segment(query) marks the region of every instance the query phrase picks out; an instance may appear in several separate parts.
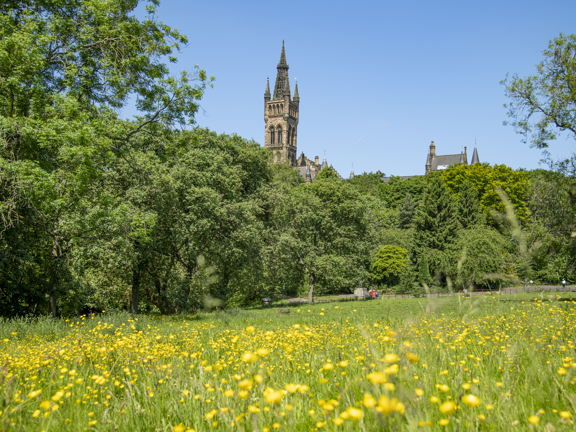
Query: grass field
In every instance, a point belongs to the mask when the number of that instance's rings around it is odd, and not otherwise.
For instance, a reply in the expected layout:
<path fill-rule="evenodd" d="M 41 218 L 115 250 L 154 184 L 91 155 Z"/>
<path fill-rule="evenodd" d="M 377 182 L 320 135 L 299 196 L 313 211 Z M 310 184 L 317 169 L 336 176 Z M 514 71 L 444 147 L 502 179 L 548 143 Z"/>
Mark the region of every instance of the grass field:
<path fill-rule="evenodd" d="M 576 413 L 576 360 L 574 334 L 576 319 L 576 303 L 568 292 L 498 296 L 456 297 L 330 303 L 290 308 L 290 314 L 280 314 L 278 309 L 231 310 L 187 316 L 165 317 L 104 314 L 70 320 L 19 320 L 0 324 L 0 431 L 209 431 L 232 430 L 246 431 L 385 430 L 437 430 L 456 431 L 479 430 L 513 430 L 574 431 L 573 417 Z"/>

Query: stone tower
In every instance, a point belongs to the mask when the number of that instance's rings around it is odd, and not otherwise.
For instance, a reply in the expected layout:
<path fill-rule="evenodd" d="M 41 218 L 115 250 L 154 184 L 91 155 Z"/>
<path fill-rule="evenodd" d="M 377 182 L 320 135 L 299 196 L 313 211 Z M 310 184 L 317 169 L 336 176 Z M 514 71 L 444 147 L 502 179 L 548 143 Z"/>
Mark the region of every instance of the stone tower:
<path fill-rule="evenodd" d="M 273 97 L 271 98 L 270 88 L 268 79 L 264 96 L 265 146 L 273 153 L 273 163 L 287 163 L 291 166 L 296 166 L 297 142 L 297 129 L 299 113 L 299 96 L 297 82 L 296 84 L 293 99 L 291 96 L 288 72 L 289 67 L 286 60 L 284 41 L 281 52 L 280 60 L 277 66 L 277 74 Z"/>

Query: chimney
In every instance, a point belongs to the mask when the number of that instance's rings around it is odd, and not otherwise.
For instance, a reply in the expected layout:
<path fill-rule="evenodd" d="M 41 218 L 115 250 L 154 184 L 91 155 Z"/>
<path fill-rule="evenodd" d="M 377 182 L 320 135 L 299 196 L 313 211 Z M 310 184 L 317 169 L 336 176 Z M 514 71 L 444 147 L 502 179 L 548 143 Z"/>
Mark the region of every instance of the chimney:
<path fill-rule="evenodd" d="M 315 165 L 318 165 L 319 163 L 319 156 L 315 156 Z"/>

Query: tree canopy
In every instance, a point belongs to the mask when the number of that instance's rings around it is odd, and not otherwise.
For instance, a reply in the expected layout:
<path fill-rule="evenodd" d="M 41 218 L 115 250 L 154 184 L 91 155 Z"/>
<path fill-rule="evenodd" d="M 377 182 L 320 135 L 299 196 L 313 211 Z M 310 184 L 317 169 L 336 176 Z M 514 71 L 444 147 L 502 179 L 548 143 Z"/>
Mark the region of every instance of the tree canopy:
<path fill-rule="evenodd" d="M 516 73 L 501 82 L 505 87 L 505 94 L 511 101 L 505 105 L 508 109 L 508 115 L 512 120 L 510 124 L 514 127 L 516 131 L 524 136 L 523 141 L 537 148 L 545 148 L 562 133 L 567 133 L 572 139 L 576 139 L 576 34 L 565 35 L 561 34 L 549 42 L 548 48 L 543 51 L 544 60 L 536 66 L 537 71 L 536 75 L 520 78 Z"/>

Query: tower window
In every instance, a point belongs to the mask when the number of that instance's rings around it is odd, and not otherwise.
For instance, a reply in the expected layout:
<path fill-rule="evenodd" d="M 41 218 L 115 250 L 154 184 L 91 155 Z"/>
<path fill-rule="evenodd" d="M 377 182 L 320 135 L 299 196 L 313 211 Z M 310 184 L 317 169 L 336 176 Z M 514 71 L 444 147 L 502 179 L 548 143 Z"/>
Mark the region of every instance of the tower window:
<path fill-rule="evenodd" d="M 275 144 L 275 130 L 273 129 L 270 130 L 271 140 L 271 144 Z"/>
<path fill-rule="evenodd" d="M 291 134 L 292 128 L 289 126 L 287 134 L 287 143 L 290 144 L 291 136 Z"/>
<path fill-rule="evenodd" d="M 291 144 L 294 145 L 294 141 L 295 129 L 292 130 L 291 139 Z"/>
<path fill-rule="evenodd" d="M 282 130 L 279 126 L 278 131 L 278 143 L 281 144 L 282 142 Z"/>

